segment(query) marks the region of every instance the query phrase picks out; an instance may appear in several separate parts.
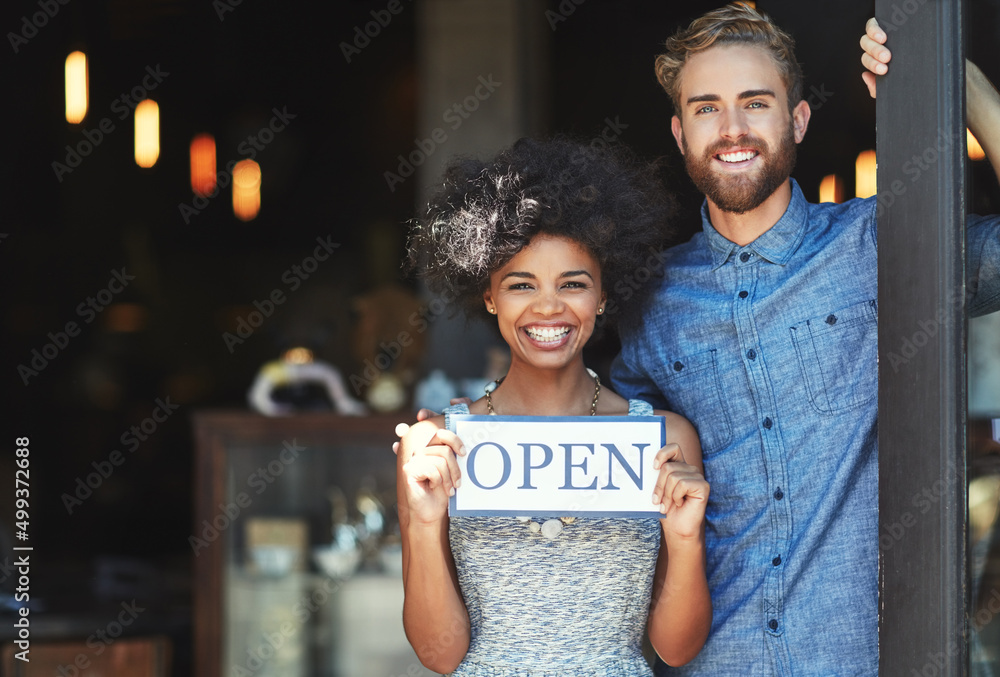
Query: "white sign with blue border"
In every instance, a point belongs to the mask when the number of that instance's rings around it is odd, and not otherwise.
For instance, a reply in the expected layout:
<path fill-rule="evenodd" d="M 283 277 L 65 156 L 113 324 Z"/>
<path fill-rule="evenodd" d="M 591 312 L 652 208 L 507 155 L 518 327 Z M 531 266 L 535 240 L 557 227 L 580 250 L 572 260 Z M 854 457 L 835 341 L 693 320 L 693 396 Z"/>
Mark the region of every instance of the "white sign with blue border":
<path fill-rule="evenodd" d="M 617 416 L 561 417 L 464 415 L 450 415 L 450 427 L 463 441 L 467 454 L 457 457 L 462 479 L 461 485 L 450 499 L 449 515 L 465 515 L 624 517 L 662 517 L 651 501 L 658 472 L 652 468 L 656 454 L 665 444 L 664 418 L 659 416 Z"/>

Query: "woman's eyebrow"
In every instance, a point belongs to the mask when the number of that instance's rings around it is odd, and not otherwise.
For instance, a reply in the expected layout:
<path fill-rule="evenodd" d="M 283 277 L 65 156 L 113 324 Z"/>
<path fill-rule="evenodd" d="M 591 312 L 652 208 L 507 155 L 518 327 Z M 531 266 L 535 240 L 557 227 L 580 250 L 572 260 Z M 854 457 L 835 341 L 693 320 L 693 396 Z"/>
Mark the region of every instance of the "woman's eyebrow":
<path fill-rule="evenodd" d="M 504 275 L 501 281 L 505 280 L 510 277 L 522 278 L 529 279 L 535 279 L 535 275 L 529 272 L 512 271 Z"/>
<path fill-rule="evenodd" d="M 501 281 L 505 280 L 510 277 L 528 279 L 536 279 L 536 276 L 532 272 L 512 271 L 505 274 L 501 279 Z M 560 276 L 561 278 L 572 277 L 583 275 L 593 280 L 593 276 L 586 270 L 573 270 L 564 272 Z"/>

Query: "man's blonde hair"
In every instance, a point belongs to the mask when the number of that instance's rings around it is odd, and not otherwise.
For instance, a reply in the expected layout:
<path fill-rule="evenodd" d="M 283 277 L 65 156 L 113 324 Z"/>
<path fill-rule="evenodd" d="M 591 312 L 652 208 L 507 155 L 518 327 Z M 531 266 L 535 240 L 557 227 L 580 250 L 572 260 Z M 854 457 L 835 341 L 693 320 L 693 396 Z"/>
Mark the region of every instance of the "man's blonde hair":
<path fill-rule="evenodd" d="M 658 81 L 671 98 L 676 115 L 681 116 L 680 87 L 681 70 L 690 56 L 714 46 L 735 44 L 759 46 L 767 50 L 776 63 L 787 91 L 790 114 L 802 97 L 802 72 L 794 53 L 794 41 L 790 35 L 775 25 L 768 16 L 740 2 L 734 2 L 724 7 L 707 13 L 696 19 L 686 28 L 680 29 L 665 42 L 666 52 L 657 56 L 655 62 L 655 70 Z"/>

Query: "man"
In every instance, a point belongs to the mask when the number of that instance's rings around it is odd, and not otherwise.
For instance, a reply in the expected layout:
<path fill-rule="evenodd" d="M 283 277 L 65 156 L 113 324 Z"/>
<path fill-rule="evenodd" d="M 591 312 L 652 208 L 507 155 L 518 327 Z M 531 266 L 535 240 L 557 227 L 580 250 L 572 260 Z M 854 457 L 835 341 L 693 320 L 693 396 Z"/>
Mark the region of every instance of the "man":
<path fill-rule="evenodd" d="M 878 673 L 877 586 L 878 559 L 876 199 L 809 205 L 791 175 L 797 144 L 804 138 L 810 117 L 791 38 L 762 15 L 743 5 L 732 5 L 704 15 L 669 39 L 656 64 L 658 79 L 675 104 L 671 128 L 692 180 L 706 197 L 702 210 L 703 232 L 666 252 L 664 277 L 640 320 L 622 326 L 622 352 L 612 368 L 613 387 L 624 397 L 641 398 L 687 417 L 700 432 L 706 477 L 712 486 L 707 515 L 708 574 L 714 609 L 713 631 L 699 657 L 680 670 L 658 665 L 658 675 L 873 675 Z M 969 64 L 969 126 L 997 161 L 1000 98 L 977 69 Z M 981 262 L 1000 262 L 1000 221 L 970 216 L 968 273 L 978 277 Z M 979 315 L 1000 309 L 1000 279 L 984 267 L 969 308 Z M 872 20 L 862 44 L 868 69 L 883 74 L 888 58 L 884 35 Z M 874 96 L 874 75 L 865 78 Z"/>

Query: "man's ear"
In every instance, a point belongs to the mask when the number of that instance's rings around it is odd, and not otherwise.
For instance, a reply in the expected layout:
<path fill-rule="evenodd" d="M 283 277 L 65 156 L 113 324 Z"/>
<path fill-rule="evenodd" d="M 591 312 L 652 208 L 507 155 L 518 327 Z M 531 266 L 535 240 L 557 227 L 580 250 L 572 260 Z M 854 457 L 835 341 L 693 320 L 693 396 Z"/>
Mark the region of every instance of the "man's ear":
<path fill-rule="evenodd" d="M 792 112 L 792 117 L 794 137 L 795 143 L 800 143 L 804 138 L 811 115 L 811 108 L 805 100 L 801 100 L 795 107 Z"/>
<path fill-rule="evenodd" d="M 678 147 L 682 155 L 684 154 L 683 132 L 680 119 L 677 115 L 674 115 L 671 120 L 671 129 Z"/>

